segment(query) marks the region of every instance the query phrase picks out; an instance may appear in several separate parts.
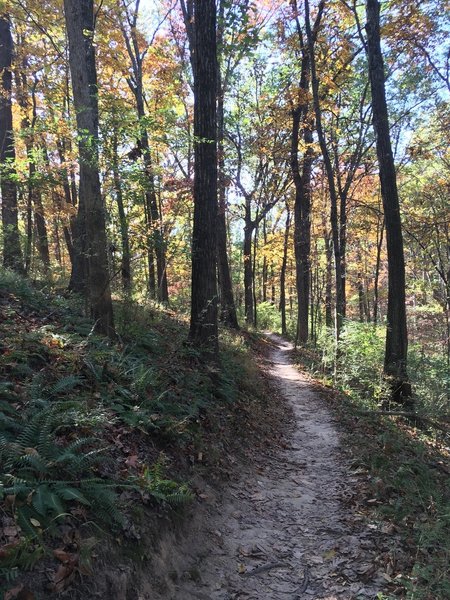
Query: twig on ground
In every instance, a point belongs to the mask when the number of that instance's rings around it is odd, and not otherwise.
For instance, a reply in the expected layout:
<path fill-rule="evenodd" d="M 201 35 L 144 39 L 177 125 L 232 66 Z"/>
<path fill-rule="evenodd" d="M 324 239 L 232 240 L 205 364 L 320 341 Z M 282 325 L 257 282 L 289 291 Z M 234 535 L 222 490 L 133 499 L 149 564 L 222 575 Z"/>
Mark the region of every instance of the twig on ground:
<path fill-rule="evenodd" d="M 310 577 L 309 570 L 308 566 L 305 566 L 304 573 L 304 578 L 302 584 L 298 590 L 297 589 L 295 600 L 301 600 L 301 595 L 305 593 L 309 585 Z"/>
<path fill-rule="evenodd" d="M 369 411 L 357 411 L 357 415 L 369 415 L 392 416 L 400 416 L 404 417 L 418 419 L 416 420 L 430 425 L 444 432 L 448 433 L 450 428 L 445 426 L 445 425 L 435 421 L 435 420 L 418 414 L 414 412 L 402 411 Z"/>
<path fill-rule="evenodd" d="M 269 563 L 253 569 L 253 570 L 242 573 L 243 576 L 251 576 L 259 574 L 276 568 L 285 567 L 290 567 L 290 565 L 286 563 L 280 562 L 272 562 L 274 563 Z"/>

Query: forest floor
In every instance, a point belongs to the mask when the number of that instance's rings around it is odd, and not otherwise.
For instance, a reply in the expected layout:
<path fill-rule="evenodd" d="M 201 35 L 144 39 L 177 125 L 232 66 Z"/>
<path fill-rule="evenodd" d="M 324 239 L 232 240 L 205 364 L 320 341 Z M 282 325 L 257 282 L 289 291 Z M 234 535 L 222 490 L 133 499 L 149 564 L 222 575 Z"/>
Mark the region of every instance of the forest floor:
<path fill-rule="evenodd" d="M 189 570 L 190 578 L 178 585 L 171 598 L 178 600 L 273 600 L 311 598 L 315 600 L 354 598 L 375 598 L 391 578 L 385 571 L 385 557 L 395 552 L 399 540 L 392 530 L 367 520 L 360 512 L 354 498 L 360 494 L 361 475 L 352 471 L 350 458 L 343 451 L 337 419 L 327 406 L 324 399 L 308 380 L 293 364 L 291 344 L 274 335 L 267 337 L 268 352 L 261 367 L 267 370 L 278 395 L 279 409 L 288 412 L 288 426 L 281 444 L 253 454 L 253 460 L 242 466 L 238 477 L 227 485 L 221 498 L 212 502 L 200 543 L 204 547 Z"/>
<path fill-rule="evenodd" d="M 447 434 L 424 430 L 397 416 L 368 414 L 363 403 L 304 374 L 314 350 L 293 351 L 291 345 L 277 336 L 221 331 L 221 371 L 209 370 L 186 344 L 187 324 L 179 315 L 153 306 L 115 305 L 119 340 L 115 344 L 91 334 L 91 324 L 74 298 L 36 289 L 27 282 L 0 270 L 0 597 L 6 600 L 41 600 L 45 598 L 129 600 L 318 600 L 412 598 L 419 600 L 439 600 L 450 597 L 448 567 L 450 556 L 449 447 Z"/>

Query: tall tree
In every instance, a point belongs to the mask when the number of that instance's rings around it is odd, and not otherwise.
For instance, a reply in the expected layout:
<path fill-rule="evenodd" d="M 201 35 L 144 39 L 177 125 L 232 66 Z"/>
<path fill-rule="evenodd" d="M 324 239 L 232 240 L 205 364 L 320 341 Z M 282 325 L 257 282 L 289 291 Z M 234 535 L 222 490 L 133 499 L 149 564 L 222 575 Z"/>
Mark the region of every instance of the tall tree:
<path fill-rule="evenodd" d="M 218 352 L 218 304 L 216 274 L 217 241 L 216 234 L 217 212 L 217 113 L 216 103 L 218 84 L 217 40 L 216 29 L 216 0 L 194 0 L 184 7 L 184 12 L 189 11 L 187 19 L 194 83 L 194 211 L 192 249 L 192 280 L 191 313 L 189 340 L 208 355 L 215 359 Z"/>
<path fill-rule="evenodd" d="M 336 307 L 336 337 L 338 340 L 345 315 L 345 294 L 342 267 L 341 247 L 339 237 L 338 195 L 336 187 L 332 162 L 324 131 L 322 113 L 319 92 L 319 79 L 316 66 L 316 59 L 314 47 L 314 35 L 310 19 L 310 9 L 309 0 L 305 0 L 305 22 L 311 68 L 311 78 L 314 108 L 316 123 L 316 128 L 328 182 L 330 201 L 330 215 L 335 263 Z M 320 0 L 318 8 L 318 15 L 325 9 L 325 0 Z"/>
<path fill-rule="evenodd" d="M 372 96 L 373 122 L 374 127 L 385 222 L 388 266 L 388 290 L 387 329 L 384 366 L 384 371 L 391 383 L 393 399 L 403 401 L 412 395 L 407 375 L 407 351 L 408 345 L 405 298 L 405 267 L 401 219 L 395 167 L 390 136 L 388 111 L 386 98 L 384 65 L 380 35 L 380 5 L 378 0 L 366 0 L 367 22 L 366 26 L 370 84 Z"/>
<path fill-rule="evenodd" d="M 296 101 L 292 107 L 291 164 L 292 175 L 295 188 L 295 198 L 294 213 L 295 219 L 294 240 L 296 264 L 296 279 L 298 306 L 298 316 L 296 342 L 306 344 L 309 334 L 310 274 L 311 230 L 311 180 L 314 157 L 312 128 L 311 124 L 312 116 L 308 114 L 311 107 L 310 89 L 311 69 L 309 47 L 305 44 L 299 18 L 297 0 L 292 3 L 296 25 L 300 54 L 301 65 L 299 87 Z M 315 44 L 323 12 L 322 4 L 314 24 L 312 35 L 312 44 Z M 301 134 L 305 148 L 301 168 L 298 156 Z"/>
<path fill-rule="evenodd" d="M 20 242 L 18 222 L 17 189 L 15 178 L 15 148 L 13 131 L 12 108 L 11 94 L 12 90 L 12 76 L 13 42 L 11 32 L 11 22 L 8 14 L 4 13 L 0 15 L 0 70 L 2 78 L 0 96 L 0 170 L 2 205 L 3 249 L 3 263 L 5 267 L 10 268 L 20 273 L 24 273 L 23 257 Z"/>
<path fill-rule="evenodd" d="M 156 191 L 155 178 L 155 172 L 148 130 L 145 123 L 146 117 L 143 77 L 143 69 L 144 61 L 149 49 L 149 44 L 142 45 L 138 29 L 138 22 L 140 7 L 140 0 L 135 0 L 133 8 L 131 3 L 121 0 L 120 4 L 122 12 L 120 13 L 121 25 L 120 25 L 130 63 L 129 74 L 127 82 L 136 102 L 136 109 L 139 122 L 139 140 L 138 145 L 143 157 L 145 172 L 145 211 L 147 219 L 147 224 L 151 231 L 149 242 L 151 247 L 149 253 L 149 270 L 150 276 L 153 269 L 153 250 L 156 257 L 157 273 L 156 297 L 160 301 L 165 303 L 169 302 L 165 243 L 162 225 L 162 217 Z M 154 285 L 150 284 L 150 291 L 152 294 Z"/>
<path fill-rule="evenodd" d="M 93 0 L 64 0 L 64 8 L 69 47 L 69 59 L 79 141 L 79 163 L 80 175 L 77 223 L 81 235 L 85 240 L 84 247 L 86 256 L 87 276 L 87 293 L 96 331 L 112 336 L 114 335 L 114 325 L 108 264 L 104 209 L 100 185 L 98 158 L 98 105 L 94 37 L 94 11 Z"/>
<path fill-rule="evenodd" d="M 36 73 L 33 74 L 33 83 L 29 86 L 27 74 L 27 59 L 23 56 L 20 67 L 16 73 L 16 79 L 17 101 L 22 110 L 21 128 L 25 143 L 28 165 L 28 175 L 27 208 L 30 213 L 34 210 L 34 223 L 36 231 L 36 244 L 42 263 L 44 271 L 47 277 L 50 273 L 50 261 L 48 235 L 41 190 L 37 178 L 37 148 L 35 130 L 37 122 L 37 87 L 38 81 Z M 27 244 L 25 267 L 27 274 L 30 266 L 31 238 Z M 28 224 L 31 226 L 31 213 Z M 31 120 L 30 117 L 30 104 L 31 106 Z"/>

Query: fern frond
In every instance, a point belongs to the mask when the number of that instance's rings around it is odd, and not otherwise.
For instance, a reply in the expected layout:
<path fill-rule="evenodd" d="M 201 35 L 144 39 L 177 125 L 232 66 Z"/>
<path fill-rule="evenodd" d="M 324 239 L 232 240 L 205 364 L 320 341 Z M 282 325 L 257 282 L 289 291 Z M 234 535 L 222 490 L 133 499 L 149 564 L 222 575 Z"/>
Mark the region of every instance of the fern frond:
<path fill-rule="evenodd" d="M 79 376 L 75 375 L 69 375 L 58 380 L 50 389 L 49 394 L 54 397 L 72 390 L 83 382 L 83 378 Z"/>

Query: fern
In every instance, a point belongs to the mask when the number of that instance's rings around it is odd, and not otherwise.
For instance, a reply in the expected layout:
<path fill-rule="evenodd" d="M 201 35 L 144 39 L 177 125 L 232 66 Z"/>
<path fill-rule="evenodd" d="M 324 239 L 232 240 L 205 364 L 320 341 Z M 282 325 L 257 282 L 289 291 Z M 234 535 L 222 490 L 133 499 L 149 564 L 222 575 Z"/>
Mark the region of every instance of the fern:
<path fill-rule="evenodd" d="M 111 519 L 117 522 L 122 521 L 117 505 L 116 483 L 93 476 L 96 468 L 105 458 L 105 449 L 98 446 L 98 440 L 93 437 L 85 437 L 76 439 L 66 446 L 62 446 L 58 434 L 58 430 L 73 426 L 75 417 L 73 409 L 73 402 L 57 403 L 35 415 L 26 423 L 22 423 L 22 430 L 15 441 L 4 434 L 0 436 L 0 461 L 4 466 L 3 472 L 0 476 L 0 498 L 10 494 L 16 497 L 16 517 L 22 529 L 28 537 L 34 537 L 39 534 L 40 527 L 44 528 L 51 527 L 55 520 L 66 514 L 70 514 L 72 503 L 78 503 L 94 509 L 99 517 L 106 521 Z"/>
<path fill-rule="evenodd" d="M 140 481 L 140 486 L 157 501 L 161 503 L 166 504 L 174 508 L 187 504 L 192 500 L 192 495 L 188 487 L 185 483 L 181 484 L 165 477 L 167 465 L 167 459 L 164 454 L 161 454 L 157 461 L 153 464 L 151 468 L 147 467 Z"/>
<path fill-rule="evenodd" d="M 75 375 L 68 375 L 60 380 L 50 388 L 49 392 L 52 397 L 54 397 L 72 390 L 83 382 L 83 378 Z"/>

